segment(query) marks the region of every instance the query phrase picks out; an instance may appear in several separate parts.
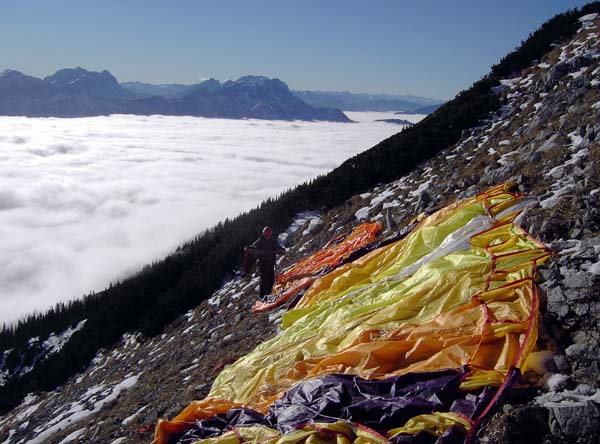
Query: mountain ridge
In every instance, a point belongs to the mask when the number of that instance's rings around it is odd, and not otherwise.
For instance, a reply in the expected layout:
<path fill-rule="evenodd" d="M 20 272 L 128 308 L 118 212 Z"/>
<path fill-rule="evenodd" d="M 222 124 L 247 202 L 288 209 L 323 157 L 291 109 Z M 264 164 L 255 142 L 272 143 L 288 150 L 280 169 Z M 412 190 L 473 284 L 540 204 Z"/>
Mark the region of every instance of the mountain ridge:
<path fill-rule="evenodd" d="M 411 95 L 400 95 L 381 93 L 377 94 L 363 93 L 356 93 L 345 91 L 301 90 L 290 90 L 294 95 L 310 105 L 317 107 L 337 108 L 346 111 L 398 111 L 402 113 L 429 114 L 445 102 L 435 99 Z M 208 82 L 222 84 L 218 80 L 208 79 L 196 84 L 154 84 L 136 81 L 120 83 L 124 88 L 139 95 L 139 97 L 149 97 L 156 95 L 168 98 L 176 98 L 188 94 L 197 88 L 201 88 Z"/>
<path fill-rule="evenodd" d="M 294 94 L 306 102 L 314 106 L 322 106 L 338 108 L 347 111 L 397 111 L 402 113 L 429 114 L 442 105 L 444 101 L 428 98 L 410 95 L 375 94 L 327 91 L 294 90 Z"/>
<path fill-rule="evenodd" d="M 220 118 L 252 118 L 272 120 L 321 120 L 341 122 L 350 122 L 349 118 L 338 109 L 311 107 L 291 94 L 286 84 L 280 80 L 256 76 L 248 76 L 211 88 L 214 82 L 208 81 L 206 85 L 198 85 L 186 91 L 180 90 L 171 97 L 140 94 L 123 87 L 109 71 L 94 72 L 77 67 L 62 69 L 42 80 L 13 70 L 5 70 L 0 77 L 0 115 L 39 117 L 83 117 L 112 114 L 165 115 L 183 115 Z"/>

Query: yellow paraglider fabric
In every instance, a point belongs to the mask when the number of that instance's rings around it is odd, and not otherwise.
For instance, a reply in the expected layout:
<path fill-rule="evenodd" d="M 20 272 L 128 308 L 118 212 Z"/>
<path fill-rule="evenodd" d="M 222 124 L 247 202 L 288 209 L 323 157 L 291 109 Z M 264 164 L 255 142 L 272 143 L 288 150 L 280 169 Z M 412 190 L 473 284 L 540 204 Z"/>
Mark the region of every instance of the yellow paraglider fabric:
<path fill-rule="evenodd" d="M 274 444 L 390 444 L 386 438 L 367 428 L 362 426 L 343 421 L 333 423 L 315 423 L 307 425 L 282 436 L 277 430 L 264 427 L 239 427 L 218 437 L 197 440 L 194 444 L 234 444 L 249 443 Z"/>
<path fill-rule="evenodd" d="M 458 424 L 466 432 L 470 429 L 472 424 L 468 419 L 456 414 L 449 412 L 439 412 L 432 414 L 419 415 L 412 418 L 402 427 L 387 431 L 390 438 L 402 433 L 407 433 L 413 435 L 423 431 L 438 437 L 443 435 L 448 429 Z"/>
<path fill-rule="evenodd" d="M 332 373 L 347 373 L 370 379 L 382 379 L 411 372 L 434 371 L 468 365 L 471 371 L 461 387 L 466 390 L 503 384 L 511 367 L 521 368 L 534 346 L 537 338 L 538 299 L 534 281 L 536 266 L 550 257 L 550 251 L 511 221 L 518 213 L 500 223 L 493 218 L 519 201 L 523 196 L 508 192 L 506 186 L 498 186 L 473 198 L 464 200 L 443 209 L 425 219 L 403 240 L 377 250 L 318 279 L 304 296 L 298 307 L 284 315 L 283 324 L 285 330 L 224 370 L 216 379 L 205 404 L 231 402 L 263 412 L 287 390 L 299 382 Z M 164 444 L 173 424 L 182 420 L 179 415 L 174 421 L 159 423 L 156 436 L 167 430 L 158 443 Z M 465 243 L 449 248 L 454 238 L 459 238 L 467 234 Z M 427 427 L 428 420 L 419 421 L 410 427 Z M 183 423 L 193 419 L 193 415 L 184 417 Z"/>

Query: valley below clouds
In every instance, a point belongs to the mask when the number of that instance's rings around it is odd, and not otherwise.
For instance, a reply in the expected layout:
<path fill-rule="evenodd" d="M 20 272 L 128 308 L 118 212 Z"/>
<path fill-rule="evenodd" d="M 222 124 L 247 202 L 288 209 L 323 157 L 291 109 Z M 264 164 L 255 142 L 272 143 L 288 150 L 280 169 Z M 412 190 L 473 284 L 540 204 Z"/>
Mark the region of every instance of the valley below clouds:
<path fill-rule="evenodd" d="M 137 116 L 123 115 L 75 119 L 0 117 L 0 322 L 12 322 L 32 311 L 43 311 L 60 301 L 68 301 L 93 291 L 98 291 L 138 270 L 145 264 L 165 256 L 182 243 L 221 220 L 252 208 L 267 198 L 334 168 L 347 158 L 369 148 L 400 130 L 401 126 L 374 120 L 394 117 L 418 122 L 423 116 L 386 113 L 347 113 L 356 123 L 208 119 L 195 117 Z"/>

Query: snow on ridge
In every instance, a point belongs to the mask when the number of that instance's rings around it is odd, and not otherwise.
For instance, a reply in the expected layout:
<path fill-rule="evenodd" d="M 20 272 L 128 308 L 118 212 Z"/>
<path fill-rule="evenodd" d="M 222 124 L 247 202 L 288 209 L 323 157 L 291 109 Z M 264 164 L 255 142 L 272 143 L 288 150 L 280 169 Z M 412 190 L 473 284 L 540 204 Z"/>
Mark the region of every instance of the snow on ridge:
<path fill-rule="evenodd" d="M 63 405 L 54 412 L 54 418 L 43 426 L 39 427 L 34 430 L 36 436 L 24 444 L 43 444 L 52 436 L 57 432 L 94 414 L 99 412 L 105 405 L 117 399 L 120 393 L 134 386 L 143 372 L 136 375 L 129 376 L 114 386 L 106 389 L 102 386 L 96 386 L 91 388 L 83 394 L 80 399 L 67 405 Z M 92 405 L 92 409 L 87 408 L 88 405 Z M 63 408 L 67 408 L 66 412 Z"/>
<path fill-rule="evenodd" d="M 1 443 L 2 444 L 9 444 L 13 436 L 16 432 L 16 429 L 10 429 L 9 431 L 9 435 L 6 440 Z"/>
<path fill-rule="evenodd" d="M 371 209 L 370 206 L 366 206 L 361 208 L 355 212 L 355 217 L 359 220 L 363 220 L 367 219 L 370 209 Z"/>
<path fill-rule="evenodd" d="M 46 356 L 59 352 L 65 344 L 69 341 L 73 334 L 82 329 L 87 321 L 87 318 L 78 323 L 75 327 L 70 327 L 57 335 L 52 332 L 49 337 L 43 344 L 46 354 Z"/>
<path fill-rule="evenodd" d="M 31 416 L 32 414 L 38 410 L 43 401 L 41 401 L 37 403 L 30 406 L 24 410 L 18 413 L 15 417 L 17 421 L 21 422 L 25 420 Z M 27 397 L 31 396 L 33 395 L 27 395 L 29 396 Z"/>
<path fill-rule="evenodd" d="M 293 221 L 285 232 L 279 234 L 278 239 L 279 243 L 285 246 L 308 221 L 309 224 L 309 229 L 313 229 L 320 223 L 321 213 L 320 211 L 306 211 L 297 213 Z M 305 229 L 304 234 L 308 234 Z"/>
<path fill-rule="evenodd" d="M 87 429 L 83 428 L 75 431 L 65 437 L 59 444 L 65 444 L 69 442 L 73 441 L 79 438 L 86 430 Z"/>
<path fill-rule="evenodd" d="M 579 18 L 579 21 L 584 24 L 587 22 L 589 22 L 593 21 L 597 18 L 599 14 L 597 13 L 592 13 L 583 16 Z"/>
<path fill-rule="evenodd" d="M 433 181 L 433 178 L 437 176 L 433 176 L 419 185 L 417 189 L 409 192 L 409 196 L 413 197 L 414 198 L 418 197 L 426 191 L 429 187 Z"/>
<path fill-rule="evenodd" d="M 122 421 L 122 425 L 127 425 L 133 421 L 137 416 L 150 406 L 151 405 L 145 405 L 140 408 L 134 413 L 126 418 Z"/>
<path fill-rule="evenodd" d="M 29 347 L 35 347 L 36 353 L 29 363 L 18 367 L 11 373 L 8 369 L 4 368 L 4 363 L 9 353 L 11 353 L 13 349 L 5 350 L 0 356 L 0 386 L 4 385 L 9 378 L 17 376 L 21 376 L 30 372 L 40 362 L 44 361 L 50 356 L 59 352 L 70 339 L 74 333 L 82 329 L 87 321 L 87 319 L 83 319 L 76 326 L 72 326 L 57 334 L 52 332 L 47 339 L 41 342 L 38 336 L 29 339 L 27 343 Z"/>

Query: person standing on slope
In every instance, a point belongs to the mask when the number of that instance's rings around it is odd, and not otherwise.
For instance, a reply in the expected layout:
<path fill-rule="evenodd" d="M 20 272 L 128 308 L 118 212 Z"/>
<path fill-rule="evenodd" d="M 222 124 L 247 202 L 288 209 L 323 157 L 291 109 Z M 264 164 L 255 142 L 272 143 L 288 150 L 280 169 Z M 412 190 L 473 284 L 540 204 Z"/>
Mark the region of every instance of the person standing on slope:
<path fill-rule="evenodd" d="M 245 253 L 251 260 L 258 259 L 258 265 L 260 277 L 260 296 L 263 297 L 270 294 L 275 280 L 275 273 L 276 255 L 285 253 L 285 249 L 279 245 L 277 239 L 273 236 L 273 232 L 271 228 L 267 226 L 262 229 L 262 235 L 252 244 L 245 247 Z"/>

